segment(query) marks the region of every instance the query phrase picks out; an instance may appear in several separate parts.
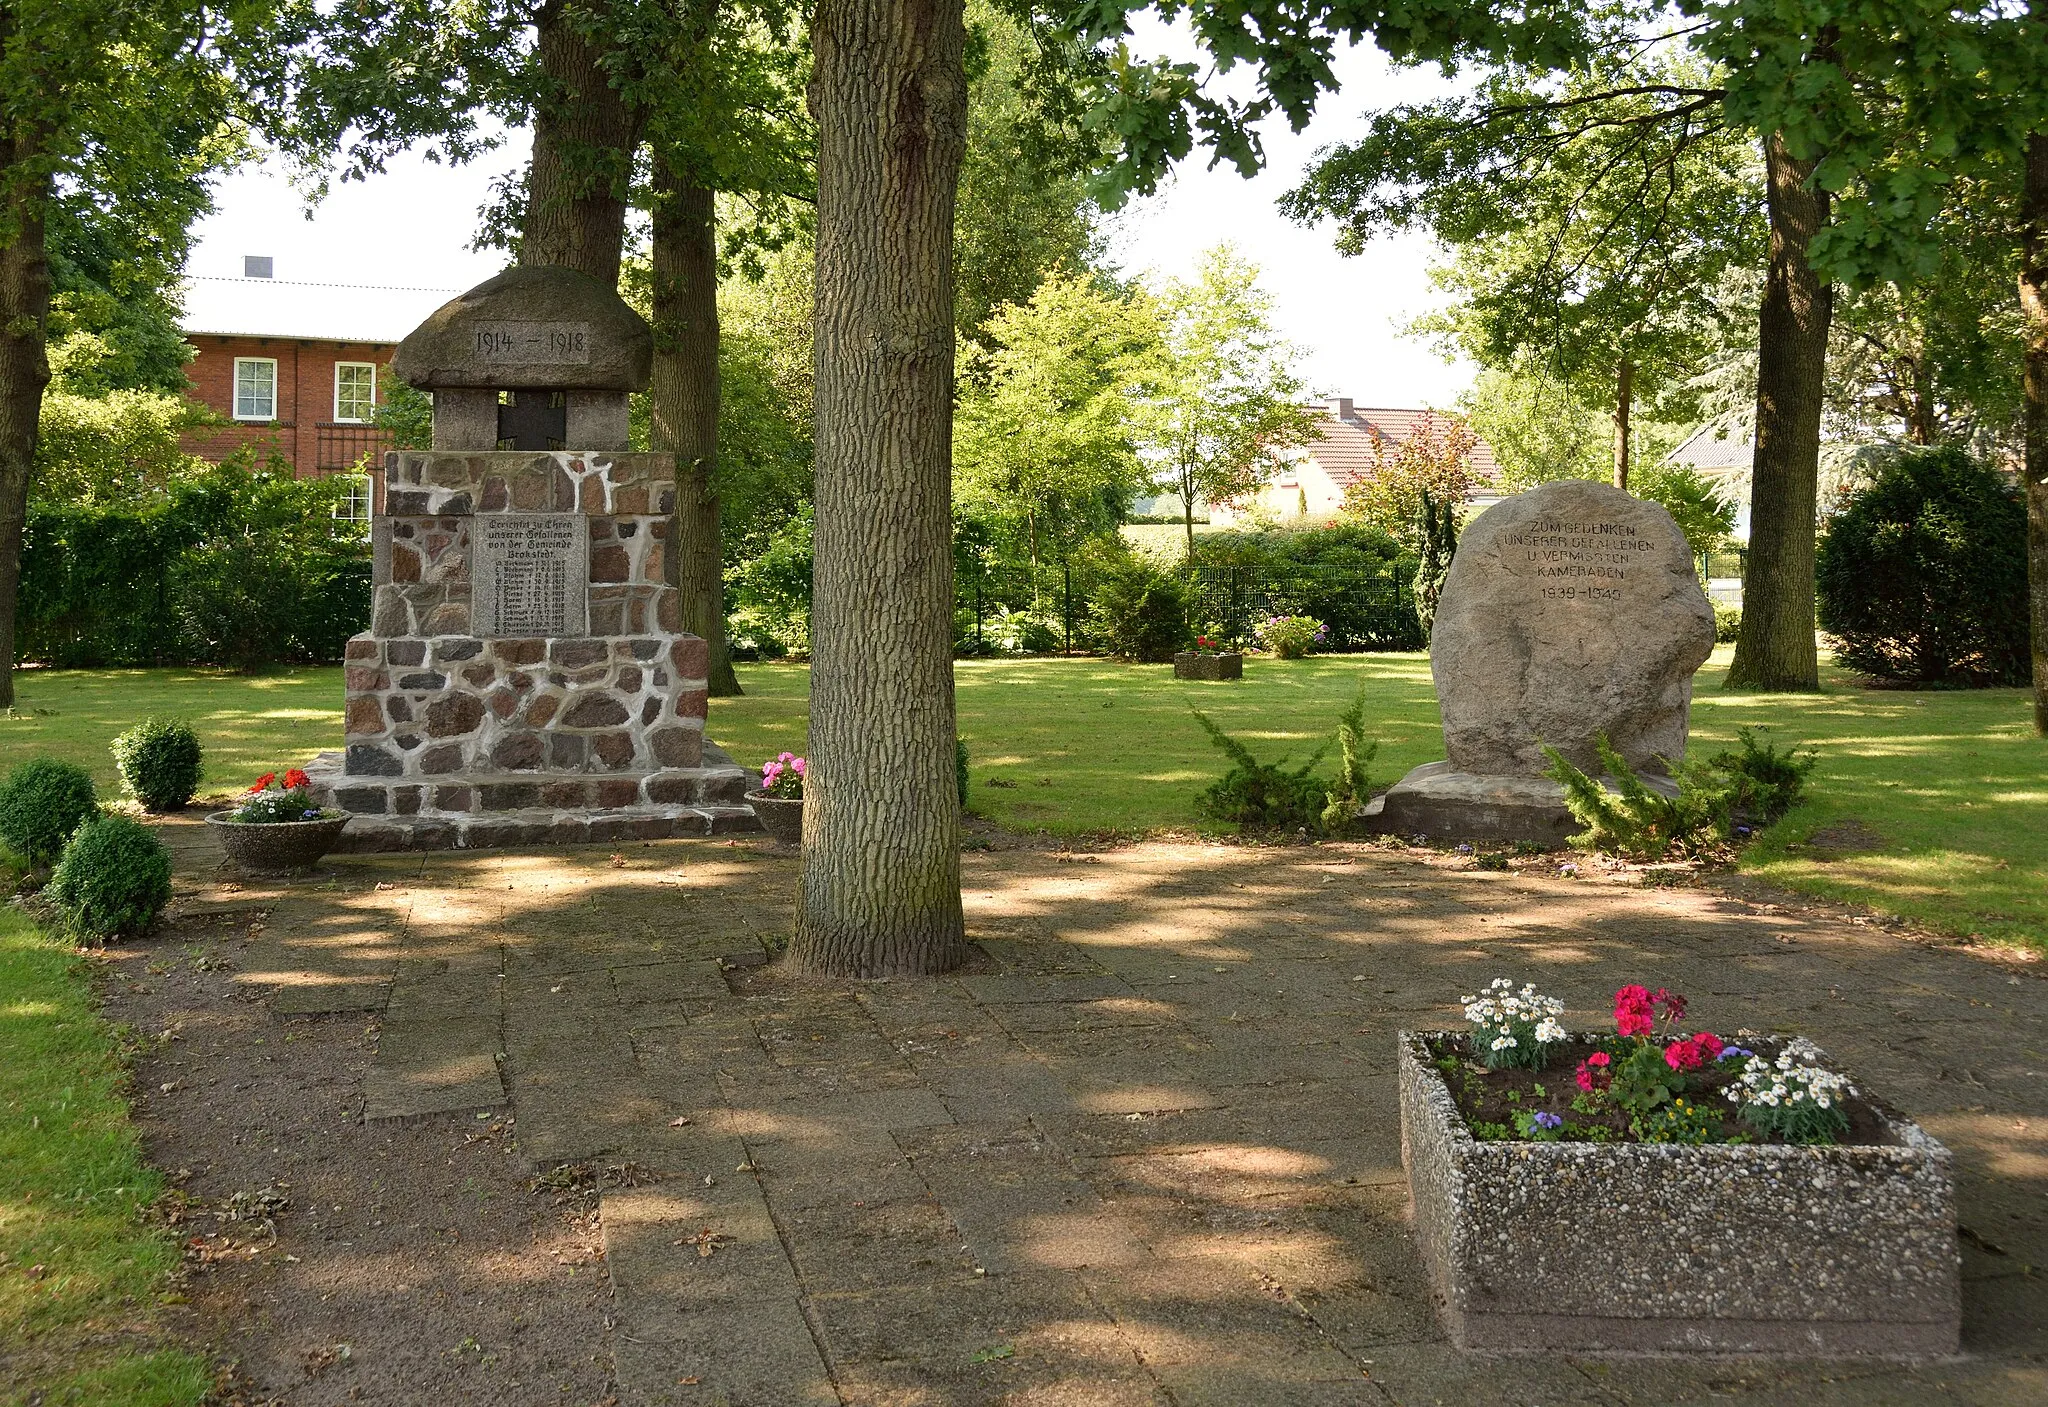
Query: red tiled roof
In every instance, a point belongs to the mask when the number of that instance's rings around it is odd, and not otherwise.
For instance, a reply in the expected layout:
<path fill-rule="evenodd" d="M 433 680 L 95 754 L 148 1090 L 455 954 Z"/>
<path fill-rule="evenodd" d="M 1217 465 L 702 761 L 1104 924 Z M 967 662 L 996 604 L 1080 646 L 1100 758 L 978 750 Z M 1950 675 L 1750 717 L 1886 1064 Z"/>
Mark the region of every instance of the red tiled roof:
<path fill-rule="evenodd" d="M 1375 464 L 1374 431 L 1397 444 L 1406 440 L 1425 416 L 1443 414 L 1422 409 L 1352 407 L 1347 417 L 1340 419 L 1334 409 L 1324 405 L 1317 437 L 1304 448 L 1341 490 L 1370 475 Z M 1482 483 L 1491 483 L 1498 477 L 1498 465 L 1490 448 L 1482 439 L 1471 454 L 1473 475 Z"/>

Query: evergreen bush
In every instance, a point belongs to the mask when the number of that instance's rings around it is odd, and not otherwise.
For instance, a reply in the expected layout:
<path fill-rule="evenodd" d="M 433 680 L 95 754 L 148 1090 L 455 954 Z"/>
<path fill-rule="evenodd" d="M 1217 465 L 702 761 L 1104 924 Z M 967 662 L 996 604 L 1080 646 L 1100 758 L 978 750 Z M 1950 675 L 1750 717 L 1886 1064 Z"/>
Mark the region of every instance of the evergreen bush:
<path fill-rule="evenodd" d="M 1185 598 L 1180 581 L 1135 552 L 1112 564 L 1098 583 L 1092 607 L 1097 634 L 1111 654 L 1124 659 L 1156 663 L 1168 662 L 1190 637 Z"/>
<path fill-rule="evenodd" d="M 201 775 L 202 751 L 197 735 L 188 724 L 178 719 L 148 717 L 115 739 L 111 749 L 127 790 L 150 812 L 165 812 L 183 808 L 195 795 Z"/>
<path fill-rule="evenodd" d="M 103 940 L 131 937 L 145 931 L 159 916 L 171 896 L 171 861 L 168 853 L 148 827 L 123 815 L 98 815 L 79 828 L 65 847 L 46 890 L 76 934 Z"/>
<path fill-rule="evenodd" d="M 1743 728 L 1738 733 L 1739 752 L 1722 751 L 1710 759 L 1709 765 L 1726 779 L 1733 814 L 1760 824 L 1774 824 L 1802 798 L 1806 779 L 1820 760 L 1816 751 L 1800 752 L 1795 745 L 1781 752 L 1773 742 L 1757 743 L 1755 729 Z"/>
<path fill-rule="evenodd" d="M 74 831 L 98 810 L 91 776 L 75 765 L 51 759 L 33 759 L 14 768 L 0 785 L 0 842 L 33 865 L 42 866 L 55 862 Z"/>
<path fill-rule="evenodd" d="M 1714 603 L 1712 607 L 1715 625 L 1715 640 L 1717 644 L 1733 644 L 1739 639 L 1742 611 L 1737 607 Z"/>
<path fill-rule="evenodd" d="M 1732 830 L 1730 788 L 1715 779 L 1709 766 L 1685 766 L 1675 774 L 1679 794 L 1672 798 L 1646 786 L 1603 734 L 1595 739 L 1603 770 L 1614 780 L 1618 792 L 1609 792 L 1600 780 L 1578 769 L 1557 750 L 1546 745 L 1543 749 L 1551 764 L 1545 773 L 1564 788 L 1566 806 L 1585 829 L 1571 840 L 1572 846 L 1656 862 L 1676 855 L 1698 859 L 1729 838 Z"/>
<path fill-rule="evenodd" d="M 1363 736 L 1363 720 L 1366 698 L 1362 687 L 1339 719 L 1337 733 L 1340 766 L 1337 779 L 1325 795 L 1325 805 L 1320 818 L 1323 830 L 1333 835 L 1343 834 L 1358 820 L 1371 794 L 1368 768 L 1377 752 L 1377 742 L 1367 742 Z"/>
<path fill-rule="evenodd" d="M 1261 763 L 1241 742 L 1228 735 L 1205 714 L 1194 710 L 1194 717 L 1212 741 L 1233 763 L 1228 772 L 1196 797 L 1197 812 L 1212 819 L 1235 823 L 1249 832 L 1315 829 L 1320 826 L 1327 799 L 1325 782 L 1312 775 L 1325 750 L 1319 747 L 1299 769 L 1284 769 L 1285 756 L 1273 763 Z"/>
<path fill-rule="evenodd" d="M 1842 664 L 1876 678 L 1932 687 L 1980 687 L 2024 684 L 2029 674 L 2025 508 L 2016 489 L 1988 465 L 1955 447 L 1908 450 L 1889 463 L 1828 522 L 1817 556 L 1819 621 Z"/>

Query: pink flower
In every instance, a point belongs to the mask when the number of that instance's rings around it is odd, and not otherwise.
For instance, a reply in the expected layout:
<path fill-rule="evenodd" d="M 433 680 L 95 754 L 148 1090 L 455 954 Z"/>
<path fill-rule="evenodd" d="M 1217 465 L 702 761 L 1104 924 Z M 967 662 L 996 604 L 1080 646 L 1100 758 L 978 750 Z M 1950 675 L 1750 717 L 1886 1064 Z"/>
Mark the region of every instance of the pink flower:
<path fill-rule="evenodd" d="M 1650 999 L 1660 1010 L 1665 1017 L 1674 1021 L 1683 1018 L 1687 1005 L 1687 999 L 1681 995 L 1669 993 L 1668 990 L 1660 987 Z"/>
<path fill-rule="evenodd" d="M 1613 1012 L 1619 1034 L 1625 1037 L 1641 1037 L 1649 1035 L 1654 1027 L 1652 997 L 1646 988 L 1639 985 L 1630 985 L 1617 990 L 1614 997 Z"/>
<path fill-rule="evenodd" d="M 1609 1084 L 1611 1079 L 1606 1069 L 1611 1059 L 1605 1052 L 1595 1052 L 1580 1063 L 1574 1079 L 1582 1091 L 1590 1093 Z"/>
<path fill-rule="evenodd" d="M 1725 1048 L 1725 1043 L 1717 1036 L 1711 1033 L 1699 1033 L 1692 1038 L 1704 1057 L 1709 1060 L 1717 1060 Z"/>
<path fill-rule="evenodd" d="M 1668 1066 L 1674 1070 L 1692 1070 L 1700 1068 L 1702 1061 L 1702 1053 L 1698 1044 L 1692 1039 L 1682 1039 L 1671 1043 L 1665 1050 L 1665 1059 Z"/>

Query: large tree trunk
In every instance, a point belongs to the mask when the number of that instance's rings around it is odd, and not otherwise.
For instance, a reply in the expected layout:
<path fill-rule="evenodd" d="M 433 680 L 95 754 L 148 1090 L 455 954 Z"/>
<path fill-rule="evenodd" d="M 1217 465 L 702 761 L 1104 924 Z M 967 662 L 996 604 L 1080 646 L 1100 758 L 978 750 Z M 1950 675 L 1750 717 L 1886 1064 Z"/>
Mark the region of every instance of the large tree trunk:
<path fill-rule="evenodd" d="M 51 298 L 51 276 L 46 254 L 44 212 L 50 186 L 46 178 L 6 182 L 6 208 L 0 215 L 0 228 L 12 236 L 0 249 L 0 709 L 13 707 L 17 607 L 28 495 L 38 434 L 41 397 L 51 375 L 46 354 L 46 327 Z M 18 134 L 4 143 L 4 168 L 12 175 L 29 156 L 32 137 Z"/>
<path fill-rule="evenodd" d="M 1614 470 L 1616 487 L 1628 491 L 1631 468 L 1631 435 L 1632 387 L 1634 368 L 1632 362 L 1625 358 L 1618 365 L 1615 408 L 1613 419 L 1615 432 L 1614 453 Z"/>
<path fill-rule="evenodd" d="M 1806 252 L 1828 219 L 1829 197 L 1808 183 L 1816 162 L 1794 158 L 1775 134 L 1765 142 L 1770 233 L 1768 274 L 1760 311 L 1758 390 L 1751 526 L 1740 633 L 1727 680 L 1728 687 L 1786 691 L 1819 688 L 1815 631 L 1815 557 L 1820 429 L 1833 288 L 1813 270 Z"/>
<path fill-rule="evenodd" d="M 2048 134 L 2036 134 L 2028 142 L 2023 190 L 2023 246 L 2019 288 L 2025 324 L 2024 396 L 2025 412 L 2025 452 L 2024 473 L 2028 519 L 2028 551 L 2034 724 L 2038 733 L 2048 738 Z"/>
<path fill-rule="evenodd" d="M 547 0 L 536 13 L 537 57 L 545 88 L 535 105 L 526 208 L 519 253 L 522 265 L 558 265 L 577 269 L 615 286 L 618 278 L 632 166 L 643 118 L 613 86 L 602 62 L 603 52 L 570 24 L 571 0 Z"/>
<path fill-rule="evenodd" d="M 652 216 L 651 299 L 655 352 L 649 391 L 652 448 L 677 455 L 677 493 L 666 558 L 669 582 L 678 589 L 683 630 L 705 637 L 709 647 L 708 693 L 722 698 L 741 694 L 728 653 L 723 602 L 720 503 L 718 494 L 719 340 L 714 193 L 680 179 L 657 155 Z"/>
<path fill-rule="evenodd" d="M 952 238 L 957 180 L 966 140 L 963 0 L 820 0 L 812 26 L 814 65 L 809 101 L 818 124 L 813 657 L 803 860 L 791 961 L 807 971 L 864 977 L 940 972 L 959 965 L 966 951 L 959 885 L 960 810 L 956 793 L 950 529 L 953 314 Z"/>

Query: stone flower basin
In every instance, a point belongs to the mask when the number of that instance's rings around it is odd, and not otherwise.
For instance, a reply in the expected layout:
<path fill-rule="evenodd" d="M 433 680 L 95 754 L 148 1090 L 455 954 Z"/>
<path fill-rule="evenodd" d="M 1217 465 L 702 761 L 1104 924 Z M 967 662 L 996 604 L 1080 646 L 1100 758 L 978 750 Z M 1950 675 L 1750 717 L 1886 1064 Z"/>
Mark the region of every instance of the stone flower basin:
<path fill-rule="evenodd" d="M 1471 1134 L 1423 1043 L 1439 1034 L 1404 1032 L 1397 1039 L 1403 1152 L 1420 1248 L 1447 1331 L 1460 1349 L 1493 1351 L 1760 1353 L 1809 1357 L 1948 1355 L 1959 1347 L 1960 1290 L 1950 1154 L 1914 1123 L 1882 1110 L 1888 1138 L 1880 1144 L 1822 1146 L 1481 1141 Z"/>

